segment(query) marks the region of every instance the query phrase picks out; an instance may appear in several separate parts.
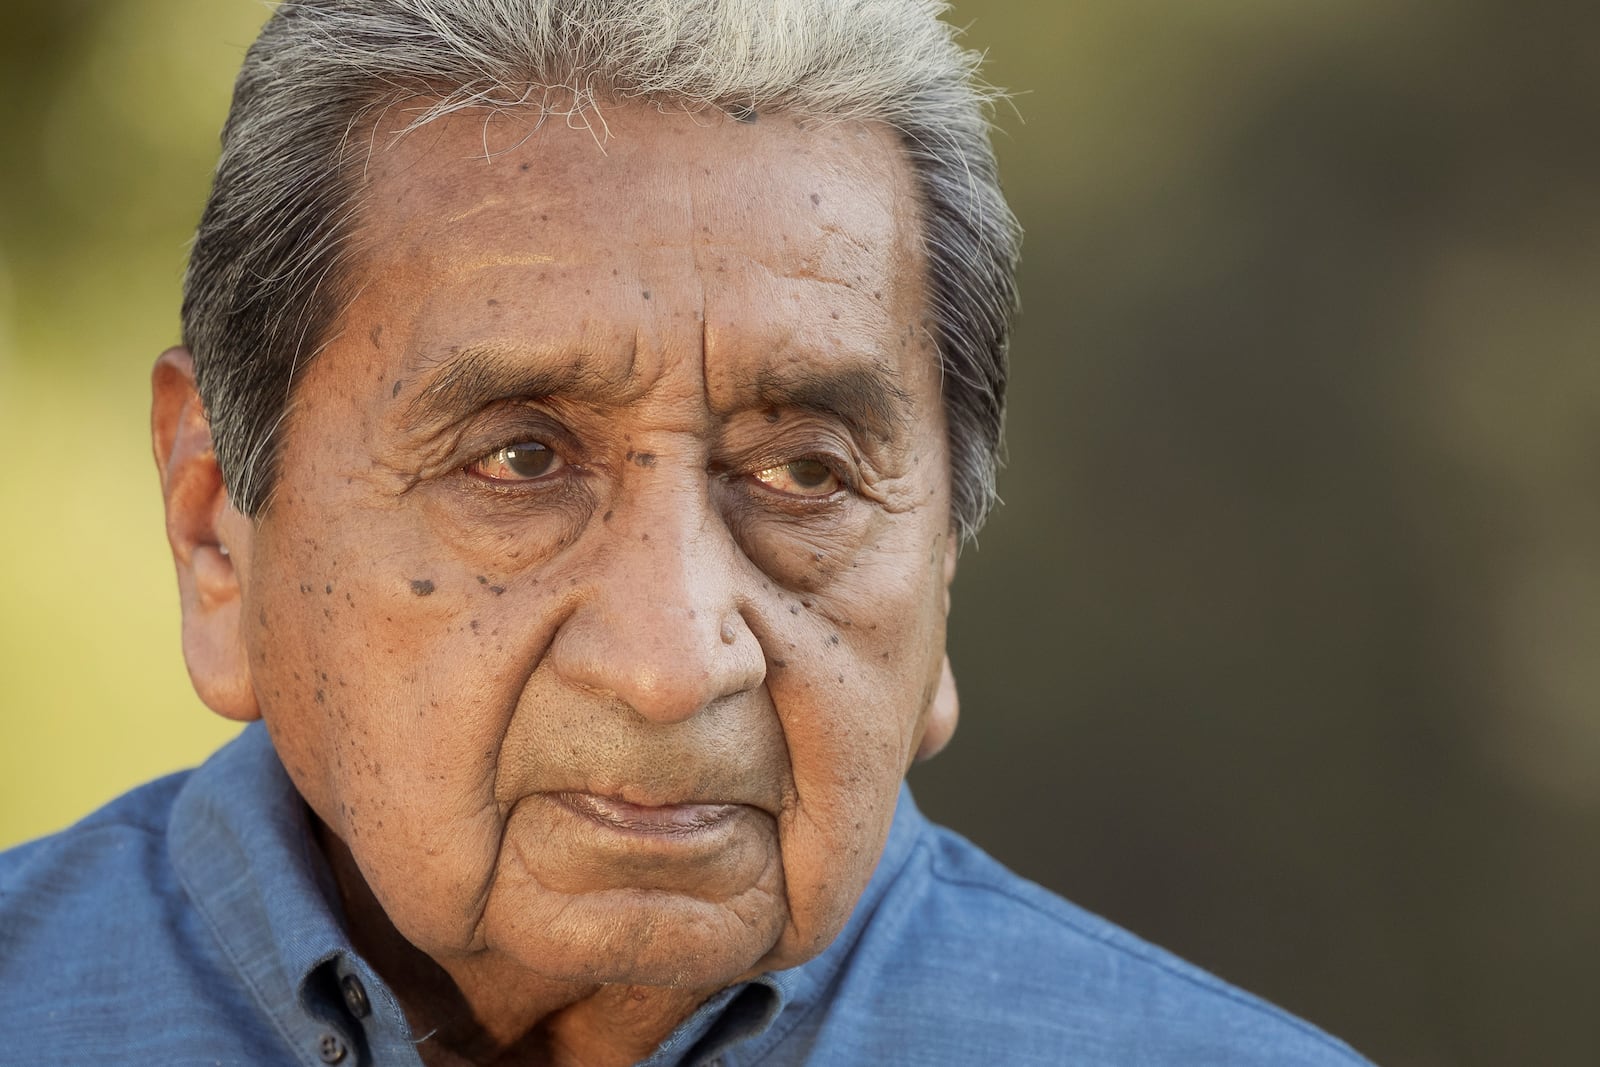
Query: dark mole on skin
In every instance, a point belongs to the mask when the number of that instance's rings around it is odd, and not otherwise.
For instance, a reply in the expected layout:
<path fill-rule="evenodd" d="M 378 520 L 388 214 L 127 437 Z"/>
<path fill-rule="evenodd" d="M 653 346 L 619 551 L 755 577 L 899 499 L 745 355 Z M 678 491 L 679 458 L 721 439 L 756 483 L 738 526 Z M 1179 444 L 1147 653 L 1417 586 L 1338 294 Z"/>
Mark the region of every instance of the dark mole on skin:
<path fill-rule="evenodd" d="M 369 333 L 369 338 L 374 348 L 382 348 L 381 340 L 383 329 L 382 324 L 374 325 Z"/>
<path fill-rule="evenodd" d="M 608 510 L 602 515 L 602 523 L 609 523 L 613 517 L 614 513 L 612 510 Z"/>
<path fill-rule="evenodd" d="M 736 105 L 729 108 L 727 112 L 735 121 L 746 124 L 752 124 L 758 121 L 758 112 L 753 108 L 745 106 Z"/>
<path fill-rule="evenodd" d="M 430 579 L 416 579 L 410 581 L 410 587 L 415 596 L 424 597 L 430 595 L 435 591 L 435 585 Z"/>
<path fill-rule="evenodd" d="M 810 194 L 809 199 L 814 206 L 820 206 L 821 198 L 819 193 L 814 192 Z"/>
<path fill-rule="evenodd" d="M 637 453 L 630 450 L 627 454 L 626 458 L 642 468 L 649 468 L 655 465 L 657 457 L 652 453 Z"/>
<path fill-rule="evenodd" d="M 325 594 L 331 595 L 333 591 L 333 587 L 331 583 L 330 583 L 325 586 Z"/>
<path fill-rule="evenodd" d="M 480 585 L 487 585 L 487 578 L 482 575 L 477 575 L 476 579 Z"/>
<path fill-rule="evenodd" d="M 499 300 L 491 298 L 486 301 L 487 306 L 499 306 Z"/>
<path fill-rule="evenodd" d="M 490 592 L 497 596 L 501 595 L 505 592 L 505 588 L 497 585 L 488 587 Z"/>
<path fill-rule="evenodd" d="M 642 298 L 647 301 L 651 299 L 651 294 L 649 290 L 642 290 L 641 293 Z"/>
<path fill-rule="evenodd" d="M 403 380 L 396 380 L 393 384 L 391 395 L 392 398 L 397 397 L 401 391 L 403 386 Z"/>

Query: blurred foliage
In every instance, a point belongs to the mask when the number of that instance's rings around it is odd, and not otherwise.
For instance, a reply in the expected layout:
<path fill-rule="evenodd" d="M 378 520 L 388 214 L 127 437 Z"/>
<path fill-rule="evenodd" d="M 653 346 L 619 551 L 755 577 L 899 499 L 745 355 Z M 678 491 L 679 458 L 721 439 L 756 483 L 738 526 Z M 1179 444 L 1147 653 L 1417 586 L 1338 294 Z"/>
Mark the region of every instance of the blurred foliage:
<path fill-rule="evenodd" d="M 1321 1024 L 1387 1065 L 1590 1064 L 1600 1053 L 1593 957 L 1600 948 L 1600 504 L 1591 475 L 1600 440 L 1600 7 L 1437 0 L 963 3 L 952 16 L 991 57 L 990 78 L 1019 92 L 1002 114 L 1001 164 L 1028 235 L 1004 507 L 960 567 L 952 641 L 967 714 L 955 745 L 913 776 L 924 806 L 1030 876 Z M 143 425 L 148 363 L 173 340 L 185 244 L 202 202 L 233 70 L 266 10 L 251 0 L 11 0 L 0 15 L 0 84 L 9 98 L 0 163 L 0 444 L 14 460 L 0 480 L 0 716 L 0 843 L 55 828 L 139 780 L 198 759 L 231 731 L 200 710 L 183 677 L 170 575 Z"/>

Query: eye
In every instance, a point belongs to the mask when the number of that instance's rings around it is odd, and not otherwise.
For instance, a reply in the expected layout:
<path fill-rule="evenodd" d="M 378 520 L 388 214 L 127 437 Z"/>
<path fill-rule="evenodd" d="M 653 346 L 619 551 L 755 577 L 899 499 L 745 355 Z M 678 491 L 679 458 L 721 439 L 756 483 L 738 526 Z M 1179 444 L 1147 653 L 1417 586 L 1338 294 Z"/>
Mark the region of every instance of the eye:
<path fill-rule="evenodd" d="M 827 463 L 819 459 L 802 459 L 755 472 L 753 476 L 757 481 L 778 492 L 796 496 L 821 498 L 832 494 L 841 488 L 842 480 Z"/>
<path fill-rule="evenodd" d="M 493 481 L 506 482 L 532 481 L 548 475 L 560 469 L 564 464 L 554 450 L 542 443 L 530 441 L 501 447 L 468 465 L 468 472 Z"/>

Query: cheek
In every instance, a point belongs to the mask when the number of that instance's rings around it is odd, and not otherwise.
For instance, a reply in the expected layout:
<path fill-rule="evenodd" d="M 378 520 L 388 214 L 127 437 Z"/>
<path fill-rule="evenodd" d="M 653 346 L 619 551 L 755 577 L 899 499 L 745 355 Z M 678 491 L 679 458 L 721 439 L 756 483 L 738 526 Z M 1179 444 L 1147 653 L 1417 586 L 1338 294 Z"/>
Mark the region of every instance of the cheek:
<path fill-rule="evenodd" d="M 396 538 L 381 552 L 348 510 L 339 528 L 309 526 L 310 516 L 285 513 L 280 527 L 295 530 L 292 556 L 268 542 L 249 601 L 251 671 L 269 731 L 290 776 L 319 818 L 346 843 L 373 891 L 397 925 L 415 943 L 458 950 L 467 938 L 499 848 L 504 818 L 495 798 L 496 761 L 530 662 L 537 660 L 527 620 L 541 613 L 526 602 L 527 592 L 457 561 L 441 562 L 437 554 L 409 549 Z"/>
<path fill-rule="evenodd" d="M 944 636 L 942 535 L 918 534 L 896 552 L 878 545 L 853 567 L 847 565 L 825 592 L 797 597 L 788 611 L 795 624 L 784 640 L 790 655 L 770 683 L 788 744 L 797 801 L 783 823 L 783 861 L 798 940 L 833 937 L 870 877 L 891 823 L 904 768 L 908 765 L 942 664 Z"/>

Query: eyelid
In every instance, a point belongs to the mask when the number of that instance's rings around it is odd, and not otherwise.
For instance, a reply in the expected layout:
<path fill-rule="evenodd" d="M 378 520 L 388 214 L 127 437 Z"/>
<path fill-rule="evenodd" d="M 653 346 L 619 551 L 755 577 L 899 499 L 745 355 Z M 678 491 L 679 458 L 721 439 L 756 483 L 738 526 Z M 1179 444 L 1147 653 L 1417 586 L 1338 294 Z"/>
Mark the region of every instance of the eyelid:
<path fill-rule="evenodd" d="M 503 404 L 482 413 L 470 431 L 462 435 L 456 469 L 480 482 L 497 488 L 546 484 L 560 476 L 578 472 L 583 466 L 577 440 L 561 422 L 534 402 L 523 400 Z M 473 468 L 498 453 L 517 446 L 531 444 L 546 448 L 560 465 L 549 474 L 525 479 L 499 479 L 475 472 Z"/>
<path fill-rule="evenodd" d="M 465 469 L 468 473 L 494 483 L 507 485 L 526 484 L 548 481 L 566 472 L 572 465 L 564 458 L 559 450 L 542 441 L 529 438 L 496 447 L 468 462 Z M 502 454 L 525 446 L 536 446 L 550 457 L 553 468 L 537 475 L 525 476 L 499 477 L 486 473 L 478 468 Z M 509 468 L 509 460 L 500 460 L 501 464 Z"/>
<path fill-rule="evenodd" d="M 756 481 L 771 490 L 784 495 L 806 499 L 823 499 L 849 487 L 844 477 L 834 464 L 820 457 L 804 457 L 754 471 L 750 476 Z M 794 489 L 780 488 L 784 472 L 789 472 L 790 479 L 798 483 L 800 479 L 794 477 L 792 468 L 811 462 L 822 467 L 832 484 L 830 488 L 799 486 Z"/>

